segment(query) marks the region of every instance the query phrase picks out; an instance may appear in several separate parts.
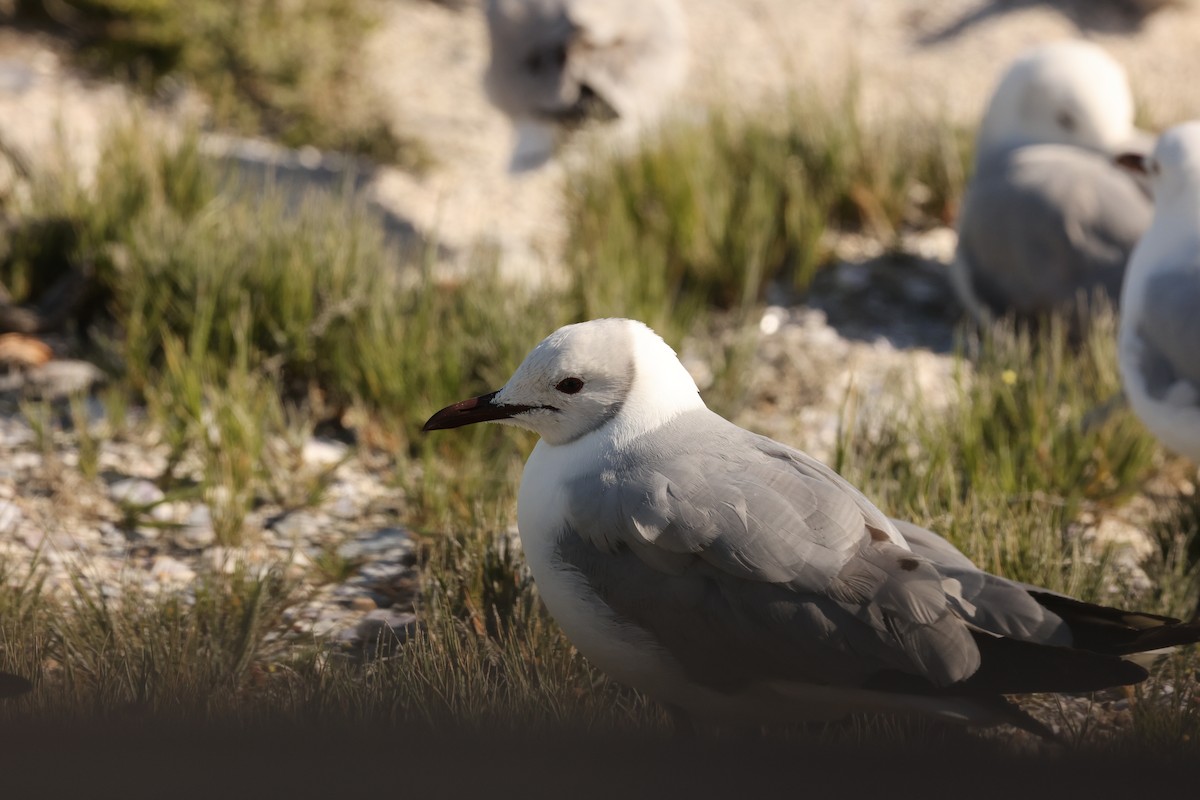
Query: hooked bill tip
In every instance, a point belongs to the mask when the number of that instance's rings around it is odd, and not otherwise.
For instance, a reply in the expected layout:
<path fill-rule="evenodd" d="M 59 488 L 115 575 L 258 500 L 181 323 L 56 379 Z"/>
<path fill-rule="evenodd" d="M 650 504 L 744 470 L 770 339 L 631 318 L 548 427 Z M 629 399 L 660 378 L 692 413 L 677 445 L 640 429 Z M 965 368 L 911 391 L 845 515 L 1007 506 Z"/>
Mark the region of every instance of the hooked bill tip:
<path fill-rule="evenodd" d="M 1117 155 L 1113 158 L 1114 163 L 1128 170 L 1141 174 L 1147 174 L 1149 171 L 1146 155 L 1134 152 L 1126 152 Z"/>

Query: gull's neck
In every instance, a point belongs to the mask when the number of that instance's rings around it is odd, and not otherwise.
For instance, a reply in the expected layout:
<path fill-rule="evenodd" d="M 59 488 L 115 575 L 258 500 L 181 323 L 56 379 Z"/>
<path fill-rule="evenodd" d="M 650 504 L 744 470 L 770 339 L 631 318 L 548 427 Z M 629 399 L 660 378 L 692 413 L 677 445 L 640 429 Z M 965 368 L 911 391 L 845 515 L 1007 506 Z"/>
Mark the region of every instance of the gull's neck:
<path fill-rule="evenodd" d="M 1153 219 L 1150 227 L 1142 238 L 1130 261 L 1128 272 L 1148 273 L 1163 269 L 1176 270 L 1194 265 L 1193 253 L 1200 242 L 1200 192 L 1192 190 L 1172 193 L 1157 200 Z"/>
<path fill-rule="evenodd" d="M 629 393 L 621 410 L 609 423 L 595 432 L 602 435 L 610 447 L 619 449 L 641 436 L 656 430 L 685 412 L 706 408 L 693 379 L 667 344 L 655 335 L 634 337 L 635 354 L 633 360 L 636 372 Z"/>

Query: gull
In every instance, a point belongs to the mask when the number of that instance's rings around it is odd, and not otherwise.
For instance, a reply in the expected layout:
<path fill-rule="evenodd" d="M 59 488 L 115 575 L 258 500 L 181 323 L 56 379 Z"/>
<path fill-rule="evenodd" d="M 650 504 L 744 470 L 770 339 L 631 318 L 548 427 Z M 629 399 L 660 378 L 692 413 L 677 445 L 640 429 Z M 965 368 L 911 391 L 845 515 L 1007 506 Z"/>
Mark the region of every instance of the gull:
<path fill-rule="evenodd" d="M 554 152 L 562 134 L 591 120 L 614 121 L 628 135 L 657 118 L 665 102 L 684 80 L 687 64 L 686 30 L 678 0 L 487 0 L 486 11 L 492 54 L 483 82 L 490 101 L 513 121 L 517 139 L 510 167 L 516 172 L 542 165 Z"/>
<path fill-rule="evenodd" d="M 1200 122 L 1192 121 L 1167 130 L 1159 140 L 1151 157 L 1127 153 L 1118 159 L 1148 174 L 1156 202 L 1153 221 L 1134 251 L 1125 277 L 1118 335 L 1118 356 L 1123 388 L 1136 415 L 1165 446 L 1200 463 L 1200 257 Z"/>
<path fill-rule="evenodd" d="M 518 500 L 518 526 L 523 549 L 545 606 L 579 651 L 610 677 L 693 716 L 744 723 L 828 720 L 853 712 L 909 712 L 967 724 L 1012 723 L 1048 736 L 1048 730 L 1004 699 L 1008 693 L 1079 692 L 1140 682 L 1148 673 L 1123 656 L 1199 640 L 1200 626 L 1159 616 L 1100 607 L 982 572 L 946 540 L 913 524 L 892 521 L 838 473 L 796 449 L 738 427 L 707 408 L 692 378 L 666 343 L 640 321 L 603 319 L 562 327 L 535 347 L 502 389 L 449 406 L 430 417 L 426 431 L 491 421 L 515 424 L 541 436 L 524 469 Z"/>
<path fill-rule="evenodd" d="M 1128 256 L 1149 224 L 1153 207 L 1143 185 L 1111 161 L 1113 156 L 1127 149 L 1148 149 L 1149 136 L 1133 127 L 1133 98 L 1124 69 L 1099 46 L 1081 41 L 1065 41 L 1038 47 L 1018 58 L 1003 76 L 991 98 L 977 138 L 975 166 L 958 221 L 959 244 L 951 270 L 952 281 L 963 305 L 976 320 L 984 323 L 996 315 L 1038 316 L 1101 291 L 1116 305 Z"/>

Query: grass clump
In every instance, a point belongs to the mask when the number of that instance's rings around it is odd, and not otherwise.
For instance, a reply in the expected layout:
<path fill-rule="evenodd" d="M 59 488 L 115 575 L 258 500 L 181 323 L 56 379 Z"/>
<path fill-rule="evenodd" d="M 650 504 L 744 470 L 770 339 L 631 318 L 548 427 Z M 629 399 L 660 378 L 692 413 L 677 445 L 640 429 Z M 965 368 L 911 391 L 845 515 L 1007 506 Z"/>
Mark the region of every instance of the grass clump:
<path fill-rule="evenodd" d="M 539 295 L 503 290 L 491 271 L 483 269 L 467 283 L 438 283 L 417 257 L 389 246 L 381 222 L 360 204 L 334 194 L 315 192 L 299 198 L 268 189 L 258 194 L 244 191 L 201 155 L 194 135 L 169 146 L 152 145 L 149 133 L 135 125 L 117 129 L 101 148 L 99 172 L 86 184 L 68 170 L 37 182 L 13 229 L 13 245 L 0 264 L 0 278 L 18 301 L 31 300 L 71 269 L 87 264 L 95 286 L 95 301 L 80 321 L 104 350 L 99 355 L 138 393 L 160 380 L 168 345 L 178 346 L 176 374 L 219 384 L 236 371 L 267 371 L 276 377 L 285 398 L 306 398 L 316 390 L 325 406 L 335 408 L 361 402 L 374 410 L 395 409 L 408 424 L 423 419 L 427 403 L 502 379 L 535 339 L 560 320 Z"/>
<path fill-rule="evenodd" d="M 91 299 L 73 322 L 91 343 L 89 353 L 112 372 L 117 390 L 134 402 L 146 402 L 172 453 L 160 482 L 168 492 L 193 481 L 222 508 L 212 508 L 222 543 L 236 543 L 245 513 L 261 500 L 295 495 L 280 488 L 271 442 L 352 411 L 363 443 L 399 457 L 399 480 L 413 495 L 422 523 L 464 518 L 461 504 L 448 498 L 449 475 L 476 481 L 482 497 L 503 497 L 511 504 L 514 471 L 495 471 L 483 453 L 516 452 L 511 435 L 490 425 L 464 437 L 419 438 L 420 426 L 432 411 L 462 397 L 499 387 L 534 342 L 569 319 L 569 309 L 548 294 L 504 285 L 486 264 L 465 282 L 438 281 L 421 255 L 400 253 L 387 242 L 381 222 L 355 201 L 327 193 L 285 197 L 272 189 L 253 195 L 200 154 L 195 136 L 167 145 L 151 145 L 147 131 L 134 126 L 116 130 L 102 148 L 97 176 L 86 183 L 70 172 L 40 179 L 14 217 L 12 248 L 0 262 L 0 279 L 21 302 L 35 299 L 64 277 L 87 269 Z"/>
<path fill-rule="evenodd" d="M 585 317 L 619 314 L 635 317 L 665 333 L 688 322 L 708 305 L 729 308 L 757 303 L 767 282 L 787 270 L 798 283 L 806 283 L 818 263 L 825 220 L 810 174 L 790 150 L 786 138 L 755 122 L 741 123 L 717 115 L 706 127 L 676 130 L 634 155 L 575 178 L 569 197 L 570 248 L 567 259 L 577 278 L 573 287 Z"/>
<path fill-rule="evenodd" d="M 959 476 L 957 491 L 961 498 L 989 485 L 1011 497 L 1042 495 L 1075 508 L 1082 502 L 1112 504 L 1133 494 L 1148 474 L 1155 445 L 1127 408 L 1105 415 L 1098 413 L 1101 403 L 1120 394 L 1120 381 L 1116 366 L 1116 316 L 1110 309 L 1096 309 L 1090 329 L 1078 346 L 1071 339 L 1065 318 L 1053 317 L 1040 334 L 1002 324 L 982 336 L 970 376 L 958 381 L 963 394 L 957 414 L 945 421 L 925 420 L 933 426 L 924 432 L 927 460 L 936 464 L 942 455 L 936 446 L 939 441 L 952 441 L 953 449 L 944 449 L 946 474 Z"/>
<path fill-rule="evenodd" d="M 170 79 L 182 79 L 194 85 L 209 101 L 215 123 L 222 128 L 272 136 L 291 146 L 309 145 L 348 152 L 411 168 L 427 167 L 430 155 L 418 141 L 395 134 L 381 110 L 384 102 L 363 88 L 361 45 L 384 10 L 378 0 L 242 0 L 236 3 L 225 0 L 19 0 L 15 15 L 38 22 L 73 41 L 83 64 L 98 71 L 133 80 L 153 91 Z"/>
<path fill-rule="evenodd" d="M 1115 314 L 1098 308 L 1089 332 L 1082 342 L 1071 342 L 1067 318 L 1053 318 L 1037 332 L 1000 322 L 963 346 L 974 357 L 961 360 L 955 375 L 955 393 L 944 408 L 930 409 L 920 396 L 896 404 L 868 434 L 850 434 L 834 465 L 889 513 L 927 525 L 953 541 L 984 570 L 1094 600 L 1115 602 L 1104 590 L 1113 577 L 1104 556 L 1091 551 L 1081 542 L 1079 520 L 1084 511 L 1099 515 L 1139 491 L 1151 473 L 1157 446 L 1126 407 L 1101 415 L 1100 403 L 1120 390 L 1115 351 Z"/>
<path fill-rule="evenodd" d="M 942 124 L 903 125 L 865 124 L 855 110 L 853 93 L 835 105 L 792 98 L 782 114 L 738 117 L 716 112 L 704 123 L 667 128 L 636 153 L 575 172 L 566 193 L 569 235 L 566 259 L 573 278 L 571 295 L 583 318 L 620 314 L 641 319 L 677 342 L 709 308 L 745 309 L 763 300 L 765 288 L 776 279 L 803 291 L 826 256 L 825 231 L 851 226 L 893 239 L 902 228 L 946 221 L 962 190 L 969 156 L 966 138 Z"/>
<path fill-rule="evenodd" d="M 82 568 L 72 568 L 72 583 L 64 598 L 53 599 L 46 593 L 44 564 L 36 563 L 17 572 L 9 565 L 0 562 L 0 610 L 4 611 L 0 669 L 34 678 L 36 692 L 1 708 L 20 714 L 22 705 L 30 705 L 42 720 L 93 714 L 103 717 L 116 713 L 166 717 L 239 712 L 243 695 L 280 654 L 279 630 L 285 610 L 298 600 L 297 587 L 272 570 L 261 575 L 209 573 L 200 576 L 187 592 L 151 592 L 127 582 L 117 594 L 92 583 Z M 252 714 L 270 703 L 251 703 Z"/>

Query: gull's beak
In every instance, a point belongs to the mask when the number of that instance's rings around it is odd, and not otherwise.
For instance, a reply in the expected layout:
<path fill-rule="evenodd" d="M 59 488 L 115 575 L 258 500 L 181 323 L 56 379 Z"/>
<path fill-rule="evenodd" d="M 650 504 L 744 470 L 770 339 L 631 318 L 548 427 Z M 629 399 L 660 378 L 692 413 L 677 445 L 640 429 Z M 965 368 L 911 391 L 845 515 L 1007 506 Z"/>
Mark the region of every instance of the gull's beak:
<path fill-rule="evenodd" d="M 423 431 L 428 431 L 455 428 L 475 423 L 507 419 L 517 414 L 530 410 L 534 406 L 497 404 L 496 399 L 498 392 L 493 392 L 462 401 L 449 406 L 435 413 L 423 426 Z"/>
<path fill-rule="evenodd" d="M 1140 175 L 1148 175 L 1151 170 L 1150 157 L 1142 153 L 1132 152 L 1125 152 L 1115 156 L 1113 160 L 1115 164 Z"/>

